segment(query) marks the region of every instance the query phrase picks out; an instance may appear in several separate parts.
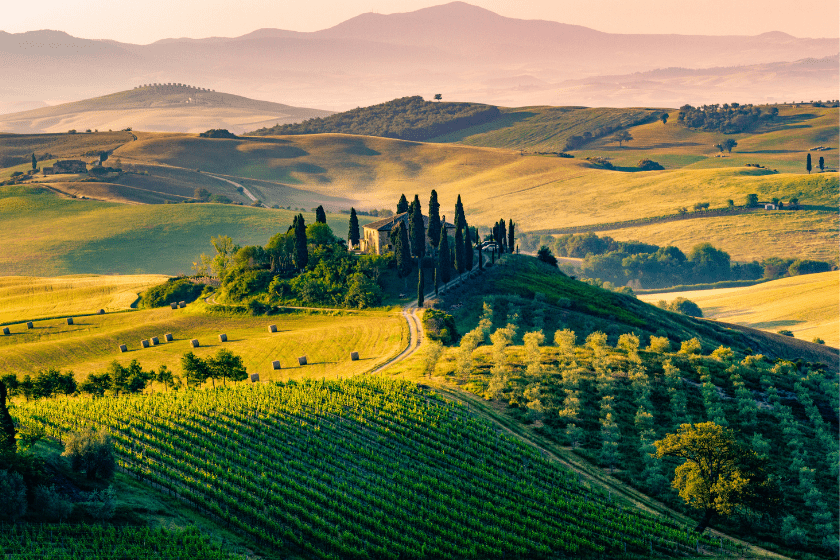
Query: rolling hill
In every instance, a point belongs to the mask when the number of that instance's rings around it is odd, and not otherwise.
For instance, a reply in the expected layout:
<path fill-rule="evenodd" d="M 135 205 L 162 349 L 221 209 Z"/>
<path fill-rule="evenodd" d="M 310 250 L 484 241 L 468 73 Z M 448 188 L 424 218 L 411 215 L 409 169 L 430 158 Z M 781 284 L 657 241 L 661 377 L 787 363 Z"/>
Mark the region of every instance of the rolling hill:
<path fill-rule="evenodd" d="M 211 129 L 227 129 L 236 134 L 261 127 L 300 122 L 305 119 L 327 116 L 331 112 L 314 109 L 301 108 L 218 92 L 184 84 L 139 85 L 133 89 L 99 97 L 0 116 L 0 131 L 25 134 L 65 132 L 69 130 L 121 130 L 127 128 L 147 131 L 202 132 Z"/>

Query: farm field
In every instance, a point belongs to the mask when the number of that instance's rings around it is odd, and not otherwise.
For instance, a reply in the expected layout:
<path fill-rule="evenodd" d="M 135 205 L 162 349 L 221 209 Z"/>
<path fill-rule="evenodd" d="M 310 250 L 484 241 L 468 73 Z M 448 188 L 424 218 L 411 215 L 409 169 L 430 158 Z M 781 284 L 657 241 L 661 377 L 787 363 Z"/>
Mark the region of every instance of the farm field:
<path fill-rule="evenodd" d="M 100 309 L 110 312 L 129 309 L 137 301 L 140 293 L 152 286 L 162 283 L 167 277 L 160 275 L 99 276 L 89 275 L 76 275 L 60 277 L 28 277 L 0 276 L 0 323 L 14 322 L 72 315 L 86 315 L 95 313 Z"/>
<path fill-rule="evenodd" d="M 704 313 L 704 317 L 773 332 L 783 329 L 790 330 L 799 339 L 810 341 L 815 337 L 821 338 L 830 346 L 840 349 L 840 335 L 838 331 L 838 311 L 840 307 L 840 274 L 836 271 L 785 278 L 747 287 L 718 289 L 692 292 L 655 293 L 639 295 L 639 299 L 652 303 L 662 300 L 669 301 L 677 297 L 685 297 L 697 303 Z"/>
<path fill-rule="evenodd" d="M 50 366 L 73 371 L 79 381 L 89 373 L 103 371 L 114 359 L 125 365 L 135 358 L 146 371 L 166 364 L 177 376 L 181 371 L 180 358 L 191 350 L 200 358 L 213 354 L 223 347 L 242 357 L 248 373 L 259 373 L 261 380 L 284 380 L 308 377 L 323 378 L 351 375 L 366 371 L 402 349 L 404 321 L 388 311 L 338 312 L 300 312 L 258 317 L 224 314 L 208 310 L 208 306 L 199 301 L 179 310 L 163 308 L 78 317 L 71 326 L 63 319 L 35 321 L 33 329 L 27 329 L 25 323 L 10 323 L 10 336 L 0 336 L 0 361 L 8 373 L 31 374 Z M 139 341 L 159 337 L 160 345 L 143 349 Z M 309 365 L 300 367 L 297 358 L 307 355 Z M 353 350 L 360 353 L 360 361 L 351 362 L 350 354 Z M 188 342 L 197 338 L 202 346 L 193 350 Z M 275 360 L 281 361 L 282 369 L 274 371 L 271 364 Z M 174 340 L 168 343 L 163 340 L 166 333 L 173 333 Z M 277 325 L 278 333 L 268 333 L 269 324 Z M 217 336 L 223 332 L 229 340 L 222 344 Z M 119 353 L 119 344 L 126 344 L 129 352 Z"/>

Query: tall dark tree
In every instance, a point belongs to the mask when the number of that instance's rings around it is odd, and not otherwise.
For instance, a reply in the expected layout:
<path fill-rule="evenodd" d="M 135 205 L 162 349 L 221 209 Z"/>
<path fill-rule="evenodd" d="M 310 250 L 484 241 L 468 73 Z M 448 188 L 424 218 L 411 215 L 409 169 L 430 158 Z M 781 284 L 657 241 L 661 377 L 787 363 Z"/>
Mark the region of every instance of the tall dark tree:
<path fill-rule="evenodd" d="M 409 208 L 409 204 L 404 194 L 402 194 L 400 199 L 397 205 L 397 214 L 403 213 L 407 212 Z"/>
<path fill-rule="evenodd" d="M 359 224 L 356 212 L 354 208 L 351 208 L 349 223 L 348 239 L 351 247 L 354 247 L 358 245 L 360 240 L 360 233 Z"/>
<path fill-rule="evenodd" d="M 473 267 L 473 246 L 471 236 L 470 228 L 464 219 L 464 263 L 466 271 L 471 271 Z"/>
<path fill-rule="evenodd" d="M 418 301 L 417 306 L 421 308 L 424 306 L 424 293 L 425 289 L 424 282 L 424 270 L 423 266 L 418 266 L 418 280 L 417 295 Z"/>
<path fill-rule="evenodd" d="M 407 228 L 404 222 L 400 222 L 395 228 L 394 253 L 397 269 L 398 276 L 405 279 L 410 273 L 412 269 L 412 265 L 409 241 Z"/>
<path fill-rule="evenodd" d="M 301 213 L 296 218 L 294 225 L 295 241 L 295 266 L 299 269 L 304 269 L 308 263 L 308 252 L 306 230 L 305 221 Z"/>
<path fill-rule="evenodd" d="M 413 255 L 420 259 L 425 255 L 426 241 L 426 232 L 420 204 L 418 196 L 416 194 L 411 208 L 410 221 L 411 247 Z"/>
<path fill-rule="evenodd" d="M 824 171 L 825 163 L 824 157 L 821 156 L 818 161 L 818 166 L 821 172 Z"/>
<path fill-rule="evenodd" d="M 812 154 L 808 153 L 806 159 L 806 169 L 809 175 L 812 169 L 812 160 L 811 155 Z"/>
<path fill-rule="evenodd" d="M 450 254 L 448 237 L 445 226 L 442 224 L 438 252 L 438 267 L 441 273 L 440 277 L 442 282 L 445 284 L 450 280 L 451 259 Z"/>
<path fill-rule="evenodd" d="M 440 231 L 441 223 L 439 209 L 440 211 L 440 205 L 438 201 L 438 196 L 435 190 L 432 190 L 430 197 L 428 215 L 428 236 L 433 247 L 437 247 L 440 239 Z"/>
<path fill-rule="evenodd" d="M 507 246 L 507 238 L 505 220 L 501 219 L 498 223 L 498 235 L 499 253 L 500 255 L 505 252 L 506 244 Z"/>
<path fill-rule="evenodd" d="M 515 243 L 515 235 L 514 231 L 515 227 L 514 222 L 509 218 L 508 223 L 507 239 L 508 241 L 508 250 L 510 253 L 514 253 Z"/>
<path fill-rule="evenodd" d="M 660 119 L 664 125 L 665 124 L 666 124 L 669 117 L 669 114 L 667 113 L 662 113 L 664 114 L 660 115 Z"/>
<path fill-rule="evenodd" d="M 480 243 L 477 245 L 478 249 L 478 264 L 479 270 L 483 270 L 484 266 L 482 245 Z"/>
<path fill-rule="evenodd" d="M 316 208 L 315 215 L 315 223 L 322 223 L 327 224 L 326 214 L 324 209 L 322 205 L 320 205 Z"/>
<path fill-rule="evenodd" d="M 31 161 L 32 171 L 35 171 L 37 168 L 37 162 L 36 157 L 34 153 L 32 153 L 31 157 Z"/>
<path fill-rule="evenodd" d="M 459 194 L 456 201 L 455 210 L 456 214 L 455 219 L 455 224 L 457 227 L 458 220 L 462 220 L 462 226 L 465 219 L 465 216 L 462 202 L 460 194 Z"/>
<path fill-rule="evenodd" d="M 460 223 L 456 229 L 455 238 L 455 268 L 460 276 L 465 270 L 465 251 L 463 233 L 463 231 Z"/>
<path fill-rule="evenodd" d="M 6 402 L 7 396 L 7 388 L 4 382 L 0 380 L 0 453 L 7 452 L 15 453 L 16 449 L 16 433 L 13 420 L 8 410 Z"/>

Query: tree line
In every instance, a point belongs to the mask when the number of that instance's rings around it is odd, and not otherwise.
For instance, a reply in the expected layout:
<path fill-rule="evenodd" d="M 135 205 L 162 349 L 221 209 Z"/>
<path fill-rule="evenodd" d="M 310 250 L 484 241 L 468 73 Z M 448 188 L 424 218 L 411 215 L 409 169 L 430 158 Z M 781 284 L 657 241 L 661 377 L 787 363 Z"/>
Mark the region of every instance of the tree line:
<path fill-rule="evenodd" d="M 688 128 L 706 131 L 715 131 L 727 134 L 742 133 L 752 129 L 762 122 L 771 121 L 777 116 L 779 112 L 777 107 L 760 108 L 751 104 L 743 105 L 736 103 L 725 103 L 721 105 L 717 104 L 704 105 L 696 108 L 688 104 L 681 106 L 678 115 L 678 122 Z"/>

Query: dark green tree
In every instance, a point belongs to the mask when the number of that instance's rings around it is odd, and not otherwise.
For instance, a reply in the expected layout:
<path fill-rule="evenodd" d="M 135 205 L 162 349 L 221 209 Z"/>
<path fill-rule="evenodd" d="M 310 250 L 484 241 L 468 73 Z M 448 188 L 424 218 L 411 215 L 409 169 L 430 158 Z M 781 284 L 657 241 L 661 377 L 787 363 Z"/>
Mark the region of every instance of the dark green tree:
<path fill-rule="evenodd" d="M 304 269 L 308 263 L 308 251 L 305 221 L 301 213 L 296 218 L 294 225 L 295 241 L 295 266 L 299 269 Z"/>
<path fill-rule="evenodd" d="M 669 117 L 669 114 L 667 113 L 663 113 L 660 117 L 660 120 L 664 123 L 662 124 L 666 124 Z"/>
<path fill-rule="evenodd" d="M 76 472 L 85 471 L 87 479 L 109 479 L 114 475 L 117 465 L 114 453 L 114 441 L 106 430 L 95 430 L 89 427 L 82 431 L 71 433 L 68 437 L 65 446 L 65 450 L 62 455 L 70 458 L 72 470 Z"/>
<path fill-rule="evenodd" d="M 235 355 L 227 349 L 220 349 L 216 355 L 207 359 L 207 364 L 210 371 L 210 377 L 215 380 L 221 378 L 225 385 L 227 379 L 234 381 L 241 381 L 247 378 L 248 374 L 240 356 Z"/>
<path fill-rule="evenodd" d="M 812 167 L 812 160 L 811 155 L 809 152 L 806 157 L 806 169 L 809 174 L 811 173 Z"/>
<path fill-rule="evenodd" d="M 428 215 L 428 236 L 433 247 L 437 247 L 440 240 L 440 231 L 441 223 L 439 209 L 440 211 L 440 205 L 438 201 L 438 196 L 435 190 L 432 190 L 430 197 Z"/>
<path fill-rule="evenodd" d="M 189 352 L 182 357 L 181 362 L 184 374 L 187 380 L 188 385 L 199 385 L 211 377 L 211 372 L 207 363 L 202 359 L 198 357 L 192 352 Z"/>
<path fill-rule="evenodd" d="M 315 215 L 315 223 L 322 223 L 327 224 L 326 214 L 324 209 L 322 205 L 320 205 L 316 208 Z"/>
<path fill-rule="evenodd" d="M 36 157 L 34 153 L 32 153 L 31 157 L 31 161 L 32 171 L 35 171 L 37 168 L 37 162 Z"/>
<path fill-rule="evenodd" d="M 499 237 L 498 241 L 499 245 L 499 253 L 500 255 L 506 252 L 507 239 L 505 219 L 501 219 L 499 222 Z"/>
<path fill-rule="evenodd" d="M 13 420 L 8 410 L 6 402 L 7 396 L 7 387 L 5 381 L 0 381 L 0 454 L 6 452 L 15 453 L 16 449 L 16 432 Z"/>
<path fill-rule="evenodd" d="M 613 136 L 613 140 L 618 142 L 620 147 L 622 147 L 623 142 L 628 142 L 634 139 L 633 138 L 629 131 L 625 130 L 620 130 Z"/>
<path fill-rule="evenodd" d="M 462 227 L 464 225 L 465 217 L 464 210 L 460 194 L 459 194 L 456 201 L 455 210 L 456 214 L 454 223 L 457 227 L 459 219 L 462 223 Z"/>
<path fill-rule="evenodd" d="M 397 214 L 403 213 L 407 212 L 409 208 L 409 204 L 404 194 L 402 194 L 398 202 L 397 207 Z"/>
<path fill-rule="evenodd" d="M 349 228 L 348 237 L 349 243 L 351 248 L 359 245 L 360 239 L 360 231 L 359 224 L 356 212 L 354 208 L 351 208 L 349 223 Z"/>
<path fill-rule="evenodd" d="M 442 225 L 438 252 L 438 268 L 440 271 L 440 276 L 441 280 L 444 284 L 448 283 L 450 279 L 451 259 L 449 247 L 448 236 L 446 230 L 445 225 Z"/>
<path fill-rule="evenodd" d="M 508 250 L 510 253 L 514 253 L 515 244 L 514 223 L 511 218 L 510 220 L 509 218 L 508 223 L 507 239 L 508 245 Z"/>
<path fill-rule="evenodd" d="M 399 278 L 406 278 L 410 273 L 412 269 L 412 265 L 410 247 L 407 229 L 405 222 L 400 222 L 396 227 L 394 233 L 394 254 Z"/>
<path fill-rule="evenodd" d="M 483 252 L 481 244 L 480 243 L 477 245 L 478 249 L 478 264 L 479 270 L 483 270 L 484 266 L 483 257 Z"/>
<path fill-rule="evenodd" d="M 821 156 L 818 161 L 818 166 L 821 172 L 823 172 L 824 171 L 825 163 L 824 157 Z"/>
<path fill-rule="evenodd" d="M 425 289 L 424 282 L 424 269 L 422 265 L 418 267 L 418 273 L 417 302 L 418 300 L 417 306 L 421 308 L 424 306 L 424 293 Z"/>
<path fill-rule="evenodd" d="M 538 260 L 555 267 L 557 267 L 557 260 L 552 253 L 549 247 L 542 245 L 539 249 L 537 255 Z"/>
<path fill-rule="evenodd" d="M 473 267 L 473 247 L 470 228 L 464 219 L 464 263 L 466 271 L 471 271 Z"/>
<path fill-rule="evenodd" d="M 750 208 L 753 208 L 758 206 L 758 195 L 753 193 L 754 194 L 749 194 L 747 195 L 747 199 L 746 206 Z"/>
<path fill-rule="evenodd" d="M 426 234 L 424 222 L 421 210 L 421 206 L 417 195 L 415 195 L 411 210 L 410 221 L 411 247 L 413 255 L 420 259 L 425 255 L 426 241 Z"/>
<path fill-rule="evenodd" d="M 456 228 L 455 237 L 455 268 L 460 276 L 465 270 L 465 250 L 463 232 L 461 223 L 459 223 Z"/>
<path fill-rule="evenodd" d="M 442 100 L 442 94 L 438 93 L 434 95 L 434 99 L 439 102 Z"/>

